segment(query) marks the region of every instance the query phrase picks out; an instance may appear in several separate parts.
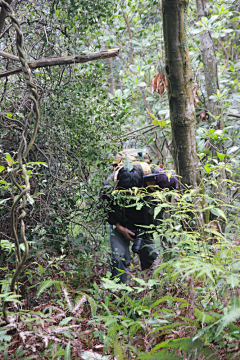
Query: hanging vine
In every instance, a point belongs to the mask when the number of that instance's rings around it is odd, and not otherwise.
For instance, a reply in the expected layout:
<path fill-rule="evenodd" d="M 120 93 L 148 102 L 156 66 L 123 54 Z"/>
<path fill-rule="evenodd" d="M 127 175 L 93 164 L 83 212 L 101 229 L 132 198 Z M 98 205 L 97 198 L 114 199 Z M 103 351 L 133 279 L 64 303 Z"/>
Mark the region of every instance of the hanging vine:
<path fill-rule="evenodd" d="M 11 228 L 15 242 L 16 256 L 16 269 L 11 282 L 10 289 L 11 293 L 15 291 L 15 285 L 28 256 L 29 248 L 25 233 L 25 227 L 24 218 L 26 214 L 25 208 L 27 204 L 27 195 L 30 191 L 30 183 L 27 169 L 26 158 L 35 140 L 38 128 L 40 116 L 39 103 L 37 89 L 33 82 L 32 74 L 27 62 L 23 49 L 23 34 L 20 28 L 19 22 L 17 20 L 13 15 L 13 10 L 6 1 L 0 0 L 0 6 L 5 10 L 6 14 L 11 20 L 16 31 L 16 45 L 19 59 L 21 63 L 24 79 L 28 88 L 29 88 L 30 92 L 29 98 L 32 104 L 31 110 L 27 116 L 20 144 L 17 153 L 17 157 L 16 166 L 11 169 L 11 182 L 18 188 L 19 193 L 11 208 Z M 25 251 L 23 256 L 21 256 L 17 231 L 18 223 L 20 226 L 21 239 L 25 245 Z M 3 304 L 3 314 L 4 320 L 0 325 L 4 325 L 10 323 L 7 312 L 7 307 L 8 303 L 6 300 Z M 24 178 L 24 184 L 20 184 L 16 179 L 16 173 L 21 173 L 22 177 L 19 178 Z M 29 133 L 30 126 L 34 121 L 34 129 L 31 135 Z M 30 136 L 30 141 L 27 143 L 28 135 Z"/>

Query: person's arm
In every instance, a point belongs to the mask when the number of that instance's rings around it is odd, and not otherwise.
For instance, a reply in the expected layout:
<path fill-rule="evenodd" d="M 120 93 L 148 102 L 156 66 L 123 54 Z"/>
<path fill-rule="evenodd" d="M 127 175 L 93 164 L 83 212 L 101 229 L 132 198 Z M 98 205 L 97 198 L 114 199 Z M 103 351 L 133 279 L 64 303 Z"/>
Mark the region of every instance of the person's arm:
<path fill-rule="evenodd" d="M 116 225 L 116 229 L 120 232 L 128 239 L 131 241 L 134 241 L 133 235 L 134 237 L 135 235 L 136 234 L 127 228 L 123 226 L 118 222 L 114 225 Z"/>
<path fill-rule="evenodd" d="M 108 208 L 105 207 L 107 206 L 103 206 L 106 214 L 107 214 L 107 220 L 110 225 L 115 225 L 117 230 L 122 233 L 125 237 L 131 241 L 134 241 L 134 238 L 132 236 L 136 235 L 130 230 L 126 228 L 122 225 L 120 223 L 115 216 L 115 214 L 113 210 L 112 212 L 110 208 L 111 206 L 111 199 L 109 195 L 107 193 L 105 189 L 103 189 L 100 193 L 99 199 L 101 203 L 102 202 L 105 201 L 107 204 Z M 111 174 L 104 183 L 105 186 L 110 185 L 109 182 L 112 178 Z"/>

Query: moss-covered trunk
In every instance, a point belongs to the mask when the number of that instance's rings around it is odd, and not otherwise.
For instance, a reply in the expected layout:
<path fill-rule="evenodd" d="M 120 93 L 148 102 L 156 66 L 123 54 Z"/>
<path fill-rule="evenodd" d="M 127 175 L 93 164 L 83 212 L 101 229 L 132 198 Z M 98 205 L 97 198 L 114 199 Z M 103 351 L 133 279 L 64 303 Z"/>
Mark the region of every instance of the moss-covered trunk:
<path fill-rule="evenodd" d="M 187 43 L 186 24 L 187 6 L 188 2 L 179 0 L 163 0 L 162 5 L 166 65 L 165 69 L 167 77 L 170 112 L 172 132 L 172 138 L 173 152 L 176 170 L 178 175 L 182 176 L 182 183 L 195 186 L 199 183 L 198 159 L 196 149 L 196 143 L 194 123 L 195 121 L 195 110 L 192 89 L 191 90 L 192 73 L 190 67 L 189 55 Z"/>

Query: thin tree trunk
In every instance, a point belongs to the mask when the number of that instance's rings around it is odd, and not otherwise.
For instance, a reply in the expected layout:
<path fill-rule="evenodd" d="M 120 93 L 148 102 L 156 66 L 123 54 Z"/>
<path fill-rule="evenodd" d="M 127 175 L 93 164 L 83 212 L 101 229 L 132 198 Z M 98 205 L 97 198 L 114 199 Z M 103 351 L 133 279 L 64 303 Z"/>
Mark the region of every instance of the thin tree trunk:
<path fill-rule="evenodd" d="M 113 69 L 113 65 L 112 58 L 108 58 L 106 59 L 107 67 L 108 77 L 108 81 L 109 87 L 108 92 L 114 95 L 114 86 Z M 103 50 L 108 50 L 108 46 L 106 43 L 103 47 Z"/>
<path fill-rule="evenodd" d="M 214 44 L 211 35 L 209 31 L 204 31 L 200 36 L 200 42 L 202 58 L 204 69 L 206 88 L 208 99 L 208 108 L 215 117 L 220 115 L 221 111 L 219 106 L 219 102 L 210 99 L 211 95 L 215 93 L 216 94 L 219 87 L 218 80 L 217 61 L 214 49 Z M 224 167 L 219 170 L 220 175 L 218 179 L 218 190 L 214 186 L 212 189 L 212 196 L 217 196 L 221 201 L 225 202 L 227 188 L 225 180 L 226 178 L 226 172 Z M 198 20 L 201 20 L 201 17 L 209 15 L 208 8 L 209 10 L 209 5 L 208 0 L 196 0 L 196 4 Z M 224 119 L 222 115 L 217 124 L 216 128 L 223 130 L 224 126 Z M 224 153 L 224 145 L 221 141 L 218 145 L 218 150 L 220 153 Z M 212 156 L 217 158 L 217 150 L 212 146 Z M 224 230 L 225 226 L 222 222 L 222 229 Z"/>
<path fill-rule="evenodd" d="M 209 31 L 203 31 L 200 35 L 200 41 L 202 60 L 204 69 L 206 88 L 208 99 L 208 107 L 211 113 L 216 116 L 219 115 L 219 110 L 217 106 L 217 103 L 210 99 L 210 97 L 213 93 L 217 93 L 218 87 L 219 89 L 218 81 L 217 62 L 215 54 L 213 41 L 211 35 Z M 209 6 L 207 0 L 196 0 L 196 4 L 198 20 L 201 20 L 201 17 L 208 16 L 208 10 Z M 219 124 L 219 128 L 222 128 L 221 124 Z"/>
<path fill-rule="evenodd" d="M 163 0 L 162 4 L 163 16 L 163 25 L 166 63 L 165 67 L 168 85 L 168 95 L 169 101 L 172 132 L 172 137 L 173 153 L 177 174 L 181 176 L 181 183 L 196 187 L 200 180 L 198 168 L 198 160 L 196 148 L 195 127 L 194 129 L 195 113 L 193 95 L 191 87 L 192 75 L 190 67 L 189 55 L 187 43 L 186 22 L 187 2 L 179 0 Z"/>

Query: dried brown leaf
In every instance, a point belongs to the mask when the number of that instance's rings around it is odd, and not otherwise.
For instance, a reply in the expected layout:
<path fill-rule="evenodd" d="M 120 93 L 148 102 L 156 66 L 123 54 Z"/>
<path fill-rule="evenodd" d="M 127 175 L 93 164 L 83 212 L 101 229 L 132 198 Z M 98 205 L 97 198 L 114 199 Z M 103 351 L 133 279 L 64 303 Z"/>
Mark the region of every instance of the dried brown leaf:
<path fill-rule="evenodd" d="M 207 120 L 209 116 L 207 112 L 205 111 L 203 111 L 200 115 L 198 119 L 197 120 L 198 124 L 200 121 L 204 121 Z"/>
<path fill-rule="evenodd" d="M 152 92 L 152 96 L 156 91 L 162 98 L 164 91 L 166 91 L 166 86 L 165 75 L 163 75 L 160 73 L 158 73 L 151 82 L 150 85 Z"/>
<path fill-rule="evenodd" d="M 194 86 L 193 89 L 194 101 L 194 105 L 198 105 L 200 101 L 199 100 L 197 92 L 198 90 L 198 86 Z"/>
<path fill-rule="evenodd" d="M 211 147 L 211 140 L 209 139 L 206 141 L 204 147 L 205 145 L 205 150 L 209 150 Z"/>

